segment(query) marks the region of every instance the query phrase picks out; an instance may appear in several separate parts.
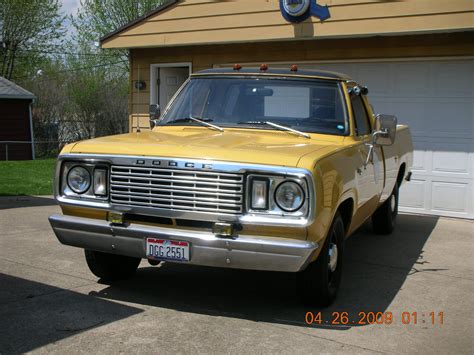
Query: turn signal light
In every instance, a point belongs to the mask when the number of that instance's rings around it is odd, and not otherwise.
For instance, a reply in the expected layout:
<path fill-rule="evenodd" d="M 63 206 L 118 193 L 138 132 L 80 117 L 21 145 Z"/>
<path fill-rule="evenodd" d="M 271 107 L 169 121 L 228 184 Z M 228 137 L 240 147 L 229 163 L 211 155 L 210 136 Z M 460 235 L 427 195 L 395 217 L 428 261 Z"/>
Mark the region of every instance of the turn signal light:
<path fill-rule="evenodd" d="M 112 224 L 123 224 L 124 222 L 124 217 L 122 213 L 116 212 L 108 212 L 107 217 L 108 222 L 109 222 Z"/>
<path fill-rule="evenodd" d="M 252 179 L 251 198 L 251 208 L 254 209 L 264 210 L 268 209 L 268 181 L 266 180 Z"/>
<path fill-rule="evenodd" d="M 93 183 L 94 189 L 94 194 L 100 196 L 106 196 L 107 194 L 107 170 L 105 169 L 96 168 L 94 171 L 94 179 Z"/>
<path fill-rule="evenodd" d="M 218 236 L 223 236 L 228 237 L 232 236 L 234 232 L 234 228 L 233 224 L 227 223 L 215 222 L 212 228 L 213 233 Z"/>

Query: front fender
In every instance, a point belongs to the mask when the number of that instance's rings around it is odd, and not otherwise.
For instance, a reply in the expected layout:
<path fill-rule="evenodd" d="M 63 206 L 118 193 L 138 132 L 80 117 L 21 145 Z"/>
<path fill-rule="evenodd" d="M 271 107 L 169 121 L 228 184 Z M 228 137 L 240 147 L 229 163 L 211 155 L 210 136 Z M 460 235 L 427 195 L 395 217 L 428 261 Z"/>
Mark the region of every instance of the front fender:
<path fill-rule="evenodd" d="M 354 157 L 357 151 L 348 146 L 346 149 L 338 150 L 321 158 L 316 158 L 312 162 L 308 159 L 302 162 L 308 170 L 310 165 L 315 180 L 316 200 L 316 215 L 313 224 L 308 227 L 308 240 L 323 244 L 335 215 L 340 205 L 348 199 L 352 199 L 354 203 L 352 206 L 357 206 L 358 196 L 355 180 L 355 168 L 353 162 L 357 161 Z M 356 211 L 355 207 L 352 210 L 352 216 Z M 345 226 L 347 231 L 351 226 Z"/>

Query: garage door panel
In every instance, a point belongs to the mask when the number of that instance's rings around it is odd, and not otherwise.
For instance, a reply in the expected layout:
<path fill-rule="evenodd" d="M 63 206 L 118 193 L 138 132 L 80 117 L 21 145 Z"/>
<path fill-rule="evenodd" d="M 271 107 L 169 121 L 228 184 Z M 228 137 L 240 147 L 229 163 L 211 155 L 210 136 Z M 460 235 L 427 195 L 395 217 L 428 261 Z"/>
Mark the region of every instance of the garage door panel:
<path fill-rule="evenodd" d="M 386 84 L 391 81 L 390 72 L 386 70 L 386 65 L 379 63 L 373 63 L 371 64 L 361 65 L 359 69 L 356 74 L 357 80 L 368 87 L 369 87 L 371 92 L 377 92 L 377 94 L 382 96 L 386 96 L 390 95 L 390 86 Z"/>
<path fill-rule="evenodd" d="M 426 142 L 420 142 L 414 141 L 414 151 L 413 156 L 412 171 L 417 172 L 425 173 L 431 169 L 429 167 L 431 152 L 428 152 Z"/>
<path fill-rule="evenodd" d="M 397 98 L 384 97 L 372 95 L 369 87 L 370 101 L 374 108 L 376 113 L 387 113 L 396 115 L 400 124 L 409 124 L 413 136 L 429 137 L 452 138 L 472 138 L 473 126 L 471 119 L 473 116 L 473 105 L 471 99 L 462 98 L 450 99 L 424 98 L 420 97 L 416 98 L 407 97 Z"/>
<path fill-rule="evenodd" d="M 442 215 L 446 216 L 462 218 L 472 218 L 472 202 L 474 196 L 472 180 L 466 179 L 462 179 L 458 181 L 446 181 L 434 180 L 428 176 L 426 180 L 414 173 L 412 181 L 403 184 L 400 190 L 400 211 L 405 212 Z"/>
<path fill-rule="evenodd" d="M 372 97 L 371 95 L 370 99 L 370 103 L 372 106 L 375 114 L 385 113 L 392 112 L 392 105 L 391 103 L 386 101 L 384 97 Z"/>
<path fill-rule="evenodd" d="M 470 67 L 472 64 L 468 62 L 461 62 L 437 62 L 433 63 L 433 70 L 438 73 L 435 77 L 434 94 L 435 97 L 466 97 L 466 94 L 472 93 L 474 77 L 472 68 Z M 461 76 L 459 74 L 460 72 L 466 74 Z M 452 79 L 456 77 L 456 81 Z"/>
<path fill-rule="evenodd" d="M 465 145 L 458 143 L 451 143 L 439 144 L 435 143 L 433 146 L 434 150 L 432 154 L 432 173 L 445 174 L 452 174 L 461 175 L 467 177 L 472 177 L 471 163 L 470 160 L 472 156 L 472 152 L 468 152 Z"/>
<path fill-rule="evenodd" d="M 410 126 L 410 130 L 413 136 L 425 136 L 427 132 L 426 122 L 424 120 L 420 120 L 420 117 L 425 117 L 426 103 L 423 99 L 403 98 L 397 99 L 393 99 L 386 97 L 382 97 L 371 95 L 371 90 L 369 87 L 369 98 L 371 103 L 373 102 L 375 113 L 379 113 L 392 114 L 398 117 L 398 124 L 406 124 Z"/>
<path fill-rule="evenodd" d="M 405 98 L 407 99 L 388 100 L 386 101 L 390 101 L 390 105 L 383 105 L 381 113 L 392 114 L 397 116 L 399 124 L 405 124 L 409 125 L 412 135 L 420 135 L 424 136 L 426 133 L 426 123 L 419 119 L 425 116 L 426 103 L 422 100 L 414 100 L 411 98 Z"/>
<path fill-rule="evenodd" d="M 419 212 L 425 212 L 425 204 L 426 196 L 425 198 L 426 190 L 425 192 L 426 182 L 422 179 L 418 180 L 414 178 L 409 182 L 403 184 L 400 190 L 400 204 L 404 206 L 419 210 Z"/>
<path fill-rule="evenodd" d="M 442 137 L 463 137 L 472 138 L 472 123 L 471 121 L 473 116 L 471 99 L 441 99 L 434 102 L 431 100 L 426 100 L 427 105 L 425 113 L 425 119 L 430 126 L 429 131 L 438 134 Z"/>
<path fill-rule="evenodd" d="M 432 197 L 432 210 L 440 212 L 456 212 L 464 214 L 467 214 L 468 206 L 467 207 L 468 202 L 465 197 L 470 195 L 470 183 L 459 183 L 440 181 L 433 181 L 431 185 Z"/>
<path fill-rule="evenodd" d="M 419 63 L 403 62 L 405 63 L 392 64 L 391 73 L 392 71 L 394 79 L 393 81 L 395 85 L 393 94 L 396 96 L 409 96 L 413 97 L 430 95 L 433 87 L 430 64 L 420 65 Z"/>

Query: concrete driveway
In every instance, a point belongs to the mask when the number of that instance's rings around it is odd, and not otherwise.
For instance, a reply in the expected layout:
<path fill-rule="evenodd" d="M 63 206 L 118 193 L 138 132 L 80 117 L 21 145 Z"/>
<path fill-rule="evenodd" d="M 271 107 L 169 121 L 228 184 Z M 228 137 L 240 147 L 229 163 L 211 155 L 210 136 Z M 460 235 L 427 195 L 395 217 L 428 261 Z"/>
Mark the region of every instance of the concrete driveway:
<path fill-rule="evenodd" d="M 161 353 L 298 353 L 341 352 L 370 353 L 374 352 L 413 353 L 473 353 L 474 229 L 473 221 L 404 215 L 399 216 L 397 232 L 389 236 L 376 236 L 367 227 L 348 240 L 342 289 L 335 304 L 326 310 L 309 309 L 299 304 L 294 292 L 295 278 L 293 274 L 285 274 L 217 269 L 168 264 L 153 268 L 143 261 L 135 279 L 110 285 L 99 283 L 86 267 L 82 250 L 61 245 L 56 239 L 47 220 L 49 214 L 60 212 L 52 199 L 42 197 L 3 198 L 0 203 L 0 354 L 25 351 L 66 353 L 71 352 L 111 353 L 126 352 Z M 383 312 L 383 324 L 356 324 L 370 312 Z M 306 325 L 305 317 L 308 311 L 316 316 L 321 311 L 321 324 Z M 332 324 L 337 316 L 347 325 Z M 348 322 L 341 318 L 347 312 Z M 435 325 L 429 312 L 434 312 Z M 393 317 L 392 322 L 387 321 L 390 313 Z"/>

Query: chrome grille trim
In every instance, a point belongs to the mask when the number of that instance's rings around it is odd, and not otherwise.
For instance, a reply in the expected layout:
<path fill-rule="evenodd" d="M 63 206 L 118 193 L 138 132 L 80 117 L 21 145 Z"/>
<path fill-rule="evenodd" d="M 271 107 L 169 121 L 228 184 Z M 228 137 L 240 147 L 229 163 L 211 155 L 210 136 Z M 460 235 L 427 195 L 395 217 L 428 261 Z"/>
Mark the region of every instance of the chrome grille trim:
<path fill-rule="evenodd" d="M 244 175 L 239 173 L 213 172 L 194 169 L 175 169 L 155 167 L 145 167 L 112 165 L 110 172 L 110 198 L 112 203 L 121 205 L 158 208 L 183 211 L 208 212 L 231 214 L 241 214 L 243 210 Z"/>
<path fill-rule="evenodd" d="M 138 214 L 171 218 L 195 220 L 201 221 L 235 223 L 264 226 L 306 227 L 312 224 L 315 218 L 316 203 L 315 180 L 312 172 L 307 169 L 294 167 L 220 161 L 216 160 L 191 159 L 187 158 L 151 157 L 146 157 L 142 155 L 124 155 L 81 153 L 67 153 L 59 155 L 55 173 L 54 195 L 57 202 L 62 206 L 92 208 L 103 211 Z M 110 166 L 133 166 L 139 168 L 147 167 L 154 168 L 162 167 L 183 170 L 198 170 L 206 172 L 214 172 L 246 175 L 251 174 L 267 174 L 304 179 L 308 184 L 309 208 L 307 216 L 297 218 L 257 215 L 249 213 L 245 210 L 240 214 L 230 213 L 222 213 L 210 211 L 188 211 L 165 208 L 158 208 L 150 206 L 136 206 L 112 203 L 109 198 L 105 200 L 96 200 L 81 196 L 67 196 L 62 194 L 61 187 L 61 181 L 64 164 L 68 162 L 74 162 L 78 164 L 98 164 Z M 201 191 L 205 193 L 210 191 Z"/>

